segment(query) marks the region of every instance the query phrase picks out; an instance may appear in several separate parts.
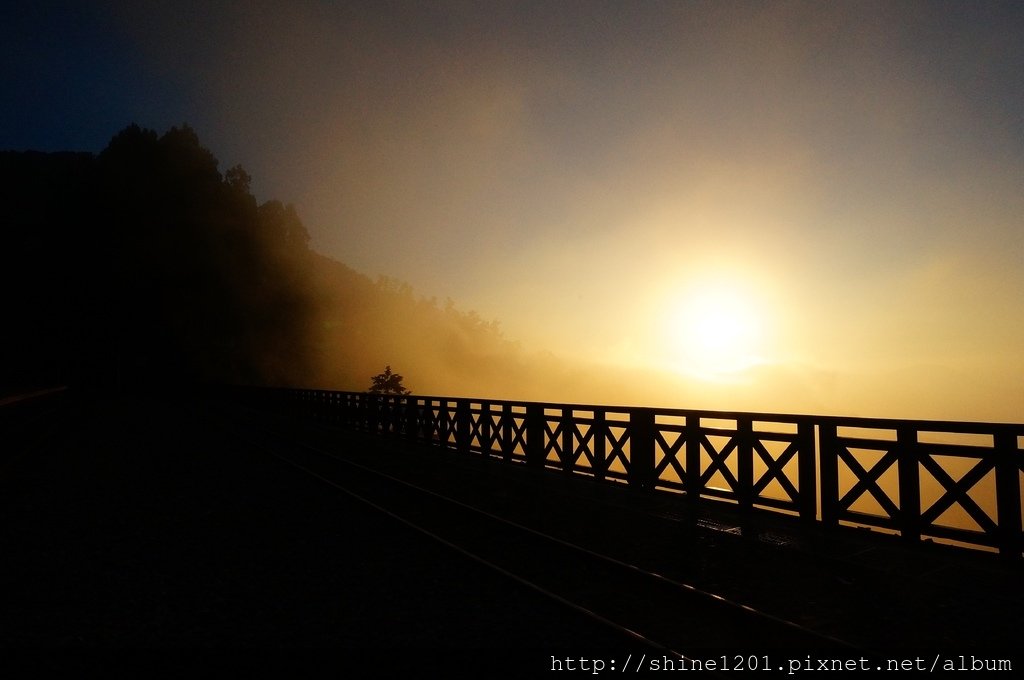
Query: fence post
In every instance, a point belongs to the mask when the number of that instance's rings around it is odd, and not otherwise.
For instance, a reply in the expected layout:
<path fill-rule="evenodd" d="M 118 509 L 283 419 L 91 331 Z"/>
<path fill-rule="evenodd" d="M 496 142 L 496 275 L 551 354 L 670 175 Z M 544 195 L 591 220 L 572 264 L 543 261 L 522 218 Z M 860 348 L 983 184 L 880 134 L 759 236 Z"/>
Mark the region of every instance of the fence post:
<path fill-rule="evenodd" d="M 479 434 L 480 453 L 485 456 L 489 456 L 493 454 L 492 429 L 492 422 L 490 408 L 490 402 L 481 402 L 478 424 Z"/>
<path fill-rule="evenodd" d="M 838 455 L 838 447 L 837 426 L 831 422 L 819 422 L 818 427 L 819 442 L 818 459 L 820 470 L 820 489 L 822 524 L 826 527 L 833 527 L 838 526 L 839 502 Z"/>
<path fill-rule="evenodd" d="M 457 450 L 464 453 L 470 451 L 471 429 L 471 419 L 470 404 L 467 399 L 458 399 L 456 409 L 455 437 Z"/>
<path fill-rule="evenodd" d="M 440 429 L 440 407 L 437 400 L 433 398 L 424 398 L 421 413 L 421 427 L 418 436 L 420 440 L 428 444 L 439 446 L 445 445 L 442 439 Z"/>
<path fill-rule="evenodd" d="M 739 486 L 738 497 L 740 507 L 745 511 L 752 509 L 754 500 L 753 443 L 753 426 L 752 419 L 748 417 L 738 417 L 736 427 L 737 445 L 736 449 L 738 457 L 737 466 L 737 477 Z"/>
<path fill-rule="evenodd" d="M 366 394 L 363 401 L 364 407 L 364 415 L 362 425 L 365 430 L 377 435 L 378 415 L 378 396 Z"/>
<path fill-rule="evenodd" d="M 648 490 L 653 489 L 655 480 L 654 476 L 655 464 L 654 460 L 655 444 L 654 438 L 655 424 L 655 414 L 653 410 L 648 408 L 635 408 L 630 410 L 630 431 L 629 435 L 630 453 L 629 483 L 631 487 L 641 490 Z"/>
<path fill-rule="evenodd" d="M 526 451 L 527 465 L 539 468 L 544 468 L 544 421 L 543 406 L 539 404 L 528 404 L 526 408 Z"/>
<path fill-rule="evenodd" d="M 916 428 L 906 425 L 900 425 L 897 430 L 899 489 L 899 508 L 900 512 L 899 523 L 901 535 L 905 540 L 917 543 L 921 538 L 921 525 L 920 521 L 921 511 L 919 471 L 919 451 Z"/>
<path fill-rule="evenodd" d="M 605 479 L 607 468 L 607 457 L 606 450 L 607 428 L 605 414 L 604 410 L 595 410 L 593 416 L 592 435 L 594 462 L 594 471 L 595 479 L 602 481 Z"/>
<path fill-rule="evenodd" d="M 1012 561 L 1020 561 L 1022 552 L 1022 535 L 1020 481 L 1020 459 L 1021 453 L 1018 447 L 1016 430 L 1002 427 L 994 436 L 994 446 L 996 481 L 996 494 L 998 521 L 1000 555 Z"/>
<path fill-rule="evenodd" d="M 402 414 L 402 428 L 401 433 L 404 438 L 410 439 L 415 439 L 416 426 L 415 403 L 415 398 L 407 395 L 400 397 Z"/>
<path fill-rule="evenodd" d="M 453 416 L 450 412 L 448 400 L 442 398 L 437 400 L 437 436 L 438 444 L 445 448 L 450 448 L 453 430 L 455 427 Z"/>
<path fill-rule="evenodd" d="M 336 410 L 335 406 L 336 396 L 334 392 L 329 391 L 325 391 L 323 396 L 324 404 L 324 410 L 323 421 L 334 424 L 336 417 Z"/>
<path fill-rule="evenodd" d="M 562 470 L 567 473 L 572 473 L 575 466 L 575 453 L 573 443 L 573 408 L 565 407 L 561 409 L 561 456 Z"/>
<path fill-rule="evenodd" d="M 388 435 L 393 434 L 396 415 L 396 397 L 385 395 L 381 397 L 381 426 L 380 431 L 382 435 Z"/>
<path fill-rule="evenodd" d="M 362 404 L 362 398 L 360 394 L 350 394 L 346 404 L 346 426 L 350 427 L 358 431 L 361 429 L 360 417 Z"/>
<path fill-rule="evenodd" d="M 513 407 L 509 402 L 502 405 L 501 450 L 504 461 L 511 462 L 514 447 L 513 443 L 514 439 L 513 434 L 514 430 L 513 425 Z"/>
<path fill-rule="evenodd" d="M 390 433 L 396 437 L 404 434 L 405 400 L 403 396 L 396 395 L 390 399 L 390 406 L 391 410 L 390 417 L 391 420 Z"/>
<path fill-rule="evenodd" d="M 434 444 L 434 432 L 433 407 L 431 398 L 423 398 L 417 400 L 417 423 L 416 440 L 430 444 Z"/>
<path fill-rule="evenodd" d="M 685 485 L 688 502 L 695 504 L 699 501 L 702 493 L 701 456 L 701 448 L 700 415 L 689 413 L 685 418 L 685 471 Z"/>
<path fill-rule="evenodd" d="M 817 468 L 813 422 L 808 420 L 801 420 L 797 427 L 797 438 L 798 478 L 797 482 L 799 497 L 799 513 L 802 520 L 814 523 L 817 518 L 817 498 L 816 489 L 817 483 L 816 476 Z"/>

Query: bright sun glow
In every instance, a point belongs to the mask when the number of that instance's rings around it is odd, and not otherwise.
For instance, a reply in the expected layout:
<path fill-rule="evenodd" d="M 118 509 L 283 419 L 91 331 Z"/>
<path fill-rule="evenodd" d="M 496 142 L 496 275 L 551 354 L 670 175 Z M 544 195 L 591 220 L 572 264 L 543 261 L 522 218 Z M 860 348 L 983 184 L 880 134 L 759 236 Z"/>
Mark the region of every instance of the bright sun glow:
<path fill-rule="evenodd" d="M 755 305 L 738 290 L 727 286 L 711 286 L 695 287 L 670 311 L 667 320 L 669 338 L 678 368 L 687 373 L 713 380 L 727 379 L 759 363 L 762 338 L 760 314 Z"/>

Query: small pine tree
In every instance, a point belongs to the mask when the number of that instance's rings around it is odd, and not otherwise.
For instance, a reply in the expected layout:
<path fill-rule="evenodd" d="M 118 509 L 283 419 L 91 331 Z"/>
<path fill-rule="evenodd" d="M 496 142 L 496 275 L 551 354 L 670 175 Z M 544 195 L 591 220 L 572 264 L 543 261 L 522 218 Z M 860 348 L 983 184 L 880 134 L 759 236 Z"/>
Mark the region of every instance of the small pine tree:
<path fill-rule="evenodd" d="M 384 372 L 372 377 L 372 384 L 367 391 L 373 394 L 383 394 L 406 395 L 412 393 L 402 385 L 403 376 L 396 373 L 392 373 L 390 365 L 387 365 Z"/>

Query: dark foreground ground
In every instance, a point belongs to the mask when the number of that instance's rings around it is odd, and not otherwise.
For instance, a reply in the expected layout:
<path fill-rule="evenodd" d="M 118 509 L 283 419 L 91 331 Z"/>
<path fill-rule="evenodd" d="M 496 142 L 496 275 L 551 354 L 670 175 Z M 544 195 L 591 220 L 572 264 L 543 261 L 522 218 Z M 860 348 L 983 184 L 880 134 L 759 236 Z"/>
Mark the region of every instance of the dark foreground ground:
<path fill-rule="evenodd" d="M 0 466 L 0 639 L 4 662 L 35 669 L 54 664 L 131 659 L 143 667 L 209 658 L 259 664 L 308 661 L 361 672 L 437 668 L 494 676 L 498 671 L 550 672 L 553 655 L 609 658 L 644 651 L 641 644 L 469 560 L 243 442 L 223 410 L 210 404 L 107 398 L 68 399 L 68 408 L 51 414 L 28 412 Z M 490 467 L 481 477 L 478 461 L 429 458 L 365 436 L 341 434 L 332 444 L 383 461 L 440 488 L 465 486 L 459 475 L 473 476 L 474 485 L 497 484 L 490 497 L 527 493 L 530 512 L 560 516 L 551 531 L 571 531 L 571 524 L 597 526 L 600 535 L 578 537 L 677 578 L 872 649 L 902 655 L 933 653 L 1006 657 L 1017 650 L 1022 618 L 1021 573 L 989 557 L 907 549 L 893 542 L 837 537 L 771 524 L 734 523 L 727 513 L 690 517 L 662 498 L 643 503 L 650 519 L 638 523 L 635 512 L 612 512 L 597 523 L 574 521 L 570 514 L 581 495 L 595 494 L 612 507 L 623 498 L 606 489 L 552 475 L 507 481 L 517 472 Z M 723 650 L 759 654 L 756 640 L 733 640 L 722 630 Z"/>
<path fill-rule="evenodd" d="M 331 649 L 339 662 L 356 655 L 364 665 L 418 664 L 417 658 L 437 654 L 445 661 L 501 663 L 511 651 L 544 659 L 547 651 L 623 649 L 632 641 L 469 560 L 458 558 L 451 550 L 225 434 L 214 416 L 201 407 L 189 408 L 105 399 L 72 406 L 73 413 L 16 459 L 5 462 L 0 483 L 0 644 L 7 656 L 36 664 L 50 659 L 136 656 L 147 651 L 162 659 L 172 651 L 245 659 L 280 658 L 276 650 Z"/>

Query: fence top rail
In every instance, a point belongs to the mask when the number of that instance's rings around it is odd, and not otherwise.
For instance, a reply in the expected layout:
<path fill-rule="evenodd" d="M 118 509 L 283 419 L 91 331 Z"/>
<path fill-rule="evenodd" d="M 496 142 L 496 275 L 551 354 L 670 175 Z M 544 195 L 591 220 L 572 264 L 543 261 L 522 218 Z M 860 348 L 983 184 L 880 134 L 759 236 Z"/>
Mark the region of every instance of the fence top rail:
<path fill-rule="evenodd" d="M 695 417 L 713 420 L 729 420 L 777 423 L 803 423 L 845 427 L 890 430 L 908 429 L 923 432 L 978 434 L 1002 434 L 1012 436 L 1024 436 L 1024 423 L 924 420 L 804 414 L 789 414 L 762 412 L 704 410 L 697 409 L 630 406 L 599 404 L 549 402 L 427 395 L 379 395 L 366 392 L 359 392 L 295 388 L 280 388 L 288 391 L 353 396 L 397 403 L 424 402 L 466 402 L 499 406 L 507 405 L 522 408 L 565 409 L 606 413 L 626 413 L 644 411 L 664 416 Z"/>

